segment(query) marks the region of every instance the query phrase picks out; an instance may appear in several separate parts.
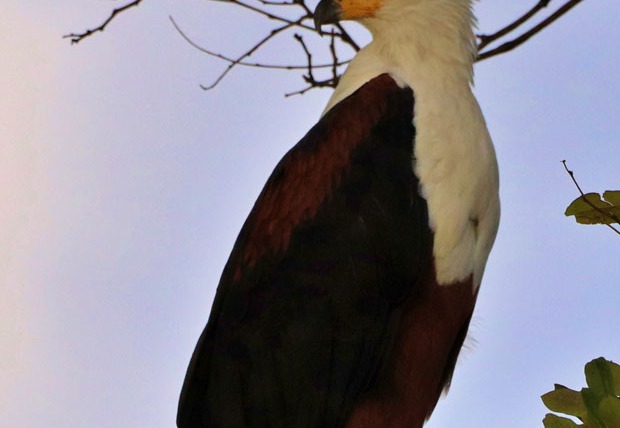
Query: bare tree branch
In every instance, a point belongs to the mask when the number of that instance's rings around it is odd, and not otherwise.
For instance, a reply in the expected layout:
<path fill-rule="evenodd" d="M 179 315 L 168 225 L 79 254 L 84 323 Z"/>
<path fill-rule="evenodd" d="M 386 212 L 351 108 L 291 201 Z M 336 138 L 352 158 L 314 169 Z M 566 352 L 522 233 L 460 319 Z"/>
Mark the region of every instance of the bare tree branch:
<path fill-rule="evenodd" d="M 584 193 L 577 181 L 572 170 L 569 170 L 566 164 L 566 160 L 562 160 L 565 169 L 571 178 L 573 182 L 577 188 L 581 196 L 581 198 L 585 203 L 605 217 L 611 219 L 616 223 L 620 223 L 620 218 L 612 213 L 607 212 L 596 206 L 586 198 Z M 604 224 L 607 226 L 620 236 L 620 231 L 610 224 Z"/>
<path fill-rule="evenodd" d="M 503 37 L 524 24 L 549 4 L 551 0 L 539 0 L 539 2 L 531 9 L 522 16 L 495 33 L 490 35 L 478 35 L 480 42 L 478 45 L 478 51 L 480 51 L 489 44 L 502 37 Z"/>
<path fill-rule="evenodd" d="M 254 62 L 241 61 L 211 50 L 199 45 L 188 36 L 180 27 L 176 22 L 173 17 L 169 16 L 169 18 L 174 27 L 177 31 L 191 46 L 204 53 L 229 63 L 233 63 L 240 66 L 260 68 L 279 70 L 306 70 L 309 65 L 301 65 L 299 64 L 295 65 L 273 64 Z M 350 60 L 340 61 L 335 63 L 331 62 L 317 65 L 313 65 L 313 68 L 330 68 L 337 67 L 348 64 Z"/>
<path fill-rule="evenodd" d="M 210 0 L 216 2 L 230 3 L 231 4 L 236 5 L 264 16 L 269 19 L 283 22 L 289 24 L 293 24 L 310 31 L 315 31 L 314 27 L 301 23 L 305 19 L 312 19 L 312 13 L 303 15 L 296 20 L 291 20 L 282 16 L 276 15 L 258 7 L 253 6 L 240 0 Z M 290 5 L 287 2 L 286 6 Z M 295 5 L 299 5 L 296 2 Z"/>
<path fill-rule="evenodd" d="M 531 29 L 520 36 L 495 48 L 488 51 L 479 53 L 477 61 L 481 61 L 510 51 L 523 44 L 535 35 L 550 25 L 569 11 L 584 0 L 569 0 L 553 14 Z M 545 4 L 520 23 L 510 30 L 511 31 L 521 25 L 541 9 L 547 5 Z M 505 28 L 511 27 L 510 25 Z"/>
<path fill-rule="evenodd" d="M 330 51 L 332 58 L 332 75 L 333 85 L 334 89 L 338 84 L 340 79 L 338 72 L 337 62 L 338 64 L 338 58 L 336 50 L 335 37 L 335 33 L 333 30 L 331 33 L 330 47 Z"/>
<path fill-rule="evenodd" d="M 338 66 L 344 64 L 339 62 L 336 54 L 335 41 L 336 32 L 332 31 L 330 34 L 330 52 L 332 56 L 332 63 L 329 65 L 332 69 L 332 77 L 325 80 L 315 80 L 313 73 L 313 68 L 318 68 L 312 64 L 312 55 L 310 51 L 307 47 L 303 39 L 299 34 L 295 34 L 295 39 L 299 42 L 307 57 L 307 74 L 303 76 L 308 86 L 300 90 L 284 94 L 286 98 L 293 95 L 302 95 L 312 89 L 317 88 L 329 87 L 334 88 L 337 86 L 340 76 L 338 72 Z"/>
<path fill-rule="evenodd" d="M 259 49 L 266 43 L 274 37 L 280 33 L 287 30 L 292 27 L 292 24 L 285 24 L 271 30 L 268 35 L 267 35 L 260 40 L 248 50 L 230 63 L 227 67 L 225 71 L 210 85 L 206 86 L 200 85 L 203 90 L 207 90 L 211 89 L 217 85 L 235 66 L 240 64 L 242 60 L 250 56 Z"/>
<path fill-rule="evenodd" d="M 229 72 L 237 66 L 244 66 L 273 69 L 292 70 L 306 70 L 302 77 L 309 87 L 285 95 L 289 96 L 295 94 L 303 94 L 312 88 L 335 87 L 340 77 L 340 67 L 349 62 L 351 58 L 339 59 L 336 53 L 336 41 L 349 47 L 352 52 L 360 51 L 360 47 L 341 24 L 334 24 L 328 41 L 323 42 L 331 57 L 331 62 L 318 65 L 313 64 L 309 49 L 299 34 L 292 34 L 303 50 L 307 60 L 307 65 L 277 64 L 268 64 L 246 61 L 250 56 L 266 45 L 277 35 L 285 34 L 294 29 L 300 29 L 311 34 L 319 34 L 312 24 L 313 12 L 306 3 L 306 0 L 209 0 L 234 5 L 273 21 L 280 23 L 242 54 L 236 57 L 222 54 L 198 45 L 184 33 L 172 18 L 170 19 L 174 27 L 184 39 L 194 47 L 204 53 L 229 63 L 224 71 L 209 86 L 200 85 L 204 89 L 210 89 L 218 85 Z M 494 33 L 477 35 L 479 40 L 477 62 L 506 53 L 522 45 L 563 16 L 584 0 L 564 0 L 560 7 L 532 28 L 494 48 L 489 47 L 508 38 L 512 34 L 521 29 L 550 5 L 555 0 L 536 0 L 535 4 L 521 16 Z M 99 26 L 80 33 L 74 33 L 63 36 L 71 39 L 72 44 L 77 43 L 97 32 L 102 31 L 119 14 L 134 6 L 138 6 L 144 0 L 134 0 L 124 6 L 114 9 L 108 18 Z M 313 70 L 331 68 L 331 76 L 326 79 L 316 79 Z M 282 15 L 273 11 L 283 11 Z"/>
<path fill-rule="evenodd" d="M 107 25 L 119 14 L 123 12 L 132 7 L 138 6 L 143 0 L 134 0 L 134 1 L 123 6 L 113 10 L 111 14 L 102 24 L 97 27 L 85 31 L 81 33 L 74 33 L 68 34 L 63 36 L 63 38 L 71 38 L 71 44 L 76 44 L 88 37 L 97 32 L 103 32 Z"/>
<path fill-rule="evenodd" d="M 298 3 L 294 1 L 285 1 L 287 0 L 279 1 L 259 0 L 258 1 L 264 5 L 279 6 L 294 6 L 298 5 Z"/>
<path fill-rule="evenodd" d="M 317 33 L 319 32 L 313 27 L 315 26 L 303 24 L 303 20 L 312 20 L 314 16 L 313 11 L 309 9 L 304 0 L 293 0 L 293 2 L 285 2 L 281 5 L 286 6 L 294 5 L 301 7 L 305 13 L 296 20 L 291 20 L 282 16 L 276 15 L 266 10 L 249 4 L 240 0 L 210 0 L 216 2 L 221 2 L 234 4 L 264 16 L 270 19 L 290 23 L 295 23 L 295 25 L 309 31 Z M 360 48 L 359 46 L 339 23 L 338 23 L 333 25 L 339 30 L 336 34 L 336 36 L 349 45 L 357 52 Z M 263 0 L 258 0 L 261 4 L 278 5 L 278 2 L 267 3 Z"/>
<path fill-rule="evenodd" d="M 175 28 L 184 39 L 193 47 L 209 55 L 223 60 L 229 63 L 225 70 L 209 85 L 199 85 L 204 90 L 208 90 L 213 89 L 235 66 L 243 66 L 269 69 L 292 70 L 308 70 L 309 74 L 309 78 L 303 77 L 308 83 L 312 82 L 310 89 L 313 87 L 335 87 L 335 83 L 331 84 L 332 80 L 336 79 L 337 73 L 331 80 L 322 82 L 314 79 L 312 72 L 312 68 L 331 68 L 332 71 L 343 65 L 346 65 L 349 61 L 339 61 L 337 57 L 332 57 L 333 61 L 329 63 L 316 65 L 312 64 L 312 56 L 300 35 L 295 34 L 295 39 L 299 41 L 308 59 L 307 65 L 288 65 L 268 64 L 243 61 L 243 59 L 248 57 L 255 52 L 271 38 L 293 26 L 294 22 L 289 26 L 288 24 L 274 30 L 266 37 L 243 54 L 236 58 L 232 58 L 205 48 L 199 45 L 186 35 L 173 18 L 169 18 Z M 284 95 L 288 96 L 294 93 Z"/>
<path fill-rule="evenodd" d="M 341 38 L 344 42 L 350 45 L 356 52 L 360 50 L 361 49 L 359 45 L 355 42 L 344 28 L 340 23 L 337 23 L 333 25 L 339 30 L 339 33 L 333 33 L 332 31 L 332 35 L 336 35 Z"/>

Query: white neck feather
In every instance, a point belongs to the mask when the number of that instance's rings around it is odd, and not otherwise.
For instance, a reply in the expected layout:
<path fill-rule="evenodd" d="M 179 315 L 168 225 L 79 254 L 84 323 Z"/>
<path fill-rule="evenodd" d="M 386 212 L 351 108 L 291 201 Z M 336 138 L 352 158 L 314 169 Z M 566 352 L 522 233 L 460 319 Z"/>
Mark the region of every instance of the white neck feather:
<path fill-rule="evenodd" d="M 361 22 L 373 34 L 373 41 L 358 53 L 347 69 L 327 106 L 326 111 L 377 75 L 388 72 L 399 84 L 412 88 L 415 97 L 414 122 L 416 130 L 414 171 L 420 180 L 422 194 L 427 200 L 431 226 L 434 232 L 434 256 L 438 282 L 445 285 L 464 280 L 472 274 L 476 288 L 480 283 L 486 262 L 495 237 L 499 220 L 498 175 L 494 149 L 478 104 L 471 91 L 476 47 L 473 29 L 475 21 L 471 8 L 473 0 L 385 0 L 377 15 Z"/>
<path fill-rule="evenodd" d="M 384 0 L 384 4 L 376 16 L 360 21 L 371 33 L 373 37 L 372 42 L 361 50 L 352 61 L 331 98 L 325 111 L 349 95 L 379 73 L 389 73 L 415 90 L 414 81 L 409 81 L 408 76 L 414 80 L 420 80 L 422 85 L 430 85 L 434 82 L 442 86 L 441 80 L 448 76 L 450 82 L 466 85 L 473 84 L 473 65 L 476 55 L 476 42 L 473 30 L 475 19 L 471 8 L 473 0 Z M 441 76 L 437 72 L 442 70 L 450 74 Z"/>
<path fill-rule="evenodd" d="M 368 28 L 373 36 L 373 40 L 389 59 L 396 62 L 415 60 L 416 68 L 432 64 L 450 68 L 453 73 L 457 73 L 459 78 L 471 83 L 473 79 L 473 64 L 476 53 L 475 37 L 473 31 L 475 21 L 471 8 L 471 0 L 386 0 L 384 6 L 374 18 L 366 20 L 361 23 Z"/>

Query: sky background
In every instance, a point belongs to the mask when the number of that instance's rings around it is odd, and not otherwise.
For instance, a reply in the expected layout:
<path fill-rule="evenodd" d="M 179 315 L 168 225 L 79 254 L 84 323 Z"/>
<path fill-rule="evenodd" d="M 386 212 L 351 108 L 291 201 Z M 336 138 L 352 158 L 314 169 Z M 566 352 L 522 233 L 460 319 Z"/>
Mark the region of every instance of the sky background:
<path fill-rule="evenodd" d="M 237 68 L 214 91 L 204 92 L 197 85 L 210 83 L 226 65 L 193 49 L 175 31 L 167 18 L 170 14 L 197 42 L 221 52 L 239 53 L 272 23 L 228 5 L 199 1 L 150 0 L 118 17 L 106 30 L 74 47 L 61 35 L 97 25 L 120 3 L 98 0 L 4 0 L 0 31 L 0 424 L 11 428 L 66 427 L 173 427 L 178 396 L 190 355 L 206 321 L 219 275 L 244 219 L 276 162 L 317 120 L 331 92 L 324 89 L 285 99 L 282 95 L 305 86 L 298 73 Z M 515 52 L 476 65 L 476 91 L 496 145 L 501 175 L 502 223 L 484 278 L 467 346 L 458 365 L 450 393 L 439 405 L 427 427 L 541 427 L 545 409 L 538 397 L 558 382 L 579 390 L 584 384 L 582 364 L 600 355 L 620 361 L 619 306 L 620 238 L 601 226 L 580 226 L 562 214 L 577 192 L 559 161 L 566 159 L 585 190 L 620 189 L 619 147 L 620 121 L 620 8 L 617 0 L 585 1 L 560 21 Z M 486 0 L 476 5 L 482 32 L 492 32 L 536 1 Z M 257 59 L 303 63 L 303 52 L 286 36 Z"/>

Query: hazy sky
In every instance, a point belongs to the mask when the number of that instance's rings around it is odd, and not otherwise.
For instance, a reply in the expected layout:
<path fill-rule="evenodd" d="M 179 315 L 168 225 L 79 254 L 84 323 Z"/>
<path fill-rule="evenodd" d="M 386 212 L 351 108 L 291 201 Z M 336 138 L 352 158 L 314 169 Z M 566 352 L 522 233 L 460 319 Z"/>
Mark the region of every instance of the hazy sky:
<path fill-rule="evenodd" d="M 199 1 L 147 0 L 112 23 L 105 31 L 74 47 L 60 36 L 99 24 L 118 3 L 94 0 L 5 0 L 0 25 L 0 392 L 0 425 L 14 428 L 65 427 L 174 427 L 177 399 L 190 355 L 207 319 L 214 290 L 238 230 L 275 163 L 316 121 L 331 92 L 323 90 L 285 99 L 282 94 L 304 87 L 298 73 L 237 69 L 213 91 L 203 92 L 197 85 L 210 83 L 226 65 L 191 48 L 170 26 L 169 14 L 198 42 L 221 52 L 239 53 L 270 23 L 226 5 Z M 428 427 L 540 427 L 545 410 L 538 397 L 558 382 L 577 389 L 584 385 L 582 364 L 600 355 L 620 360 L 619 306 L 620 238 L 604 228 L 579 226 L 562 215 L 567 204 L 578 194 L 559 162 L 565 158 L 586 190 L 620 189 L 619 143 L 620 126 L 620 6 L 616 0 L 593 0 L 584 2 L 561 21 L 513 53 L 476 65 L 476 91 L 496 144 L 501 174 L 502 222 L 482 286 L 468 347 L 460 361 L 449 396 L 441 401 Z M 487 0 L 476 5 L 482 31 L 490 32 L 536 1 Z M 287 36 L 260 59 L 304 61 L 299 49 Z"/>

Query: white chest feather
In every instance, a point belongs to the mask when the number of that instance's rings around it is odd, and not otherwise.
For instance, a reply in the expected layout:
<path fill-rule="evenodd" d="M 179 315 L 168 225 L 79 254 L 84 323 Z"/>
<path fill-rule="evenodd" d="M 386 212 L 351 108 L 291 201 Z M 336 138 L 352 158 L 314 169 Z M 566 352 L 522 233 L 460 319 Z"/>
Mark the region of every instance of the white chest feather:
<path fill-rule="evenodd" d="M 413 122 L 415 130 L 413 169 L 421 184 L 420 191 L 427 201 L 431 228 L 435 235 L 433 252 L 438 283 L 446 285 L 473 277 L 475 287 L 479 286 L 487 259 L 495 238 L 499 221 L 498 174 L 495 152 L 482 114 L 470 86 L 473 55 L 472 19 L 469 0 L 447 0 L 443 3 L 432 0 L 407 0 L 406 6 L 399 5 L 397 12 L 402 19 L 402 25 L 394 25 L 394 15 L 389 20 L 373 19 L 363 23 L 373 32 L 374 41 L 359 52 L 348 68 L 328 105 L 327 110 L 371 79 L 383 73 L 390 73 L 397 82 L 412 89 L 415 97 Z M 397 13 L 385 7 L 383 13 Z M 383 27 L 383 22 L 390 22 L 390 27 Z"/>
<path fill-rule="evenodd" d="M 415 103 L 414 125 L 416 129 L 414 171 L 420 180 L 422 194 L 427 201 L 431 228 L 434 232 L 434 254 L 438 283 L 447 284 L 466 279 L 472 273 L 476 287 L 480 283 L 483 271 L 496 234 L 499 220 L 498 175 L 495 153 L 484 119 L 478 105 L 469 88 L 442 93 L 424 85 L 419 85 L 417 92 L 414 85 Z"/>

